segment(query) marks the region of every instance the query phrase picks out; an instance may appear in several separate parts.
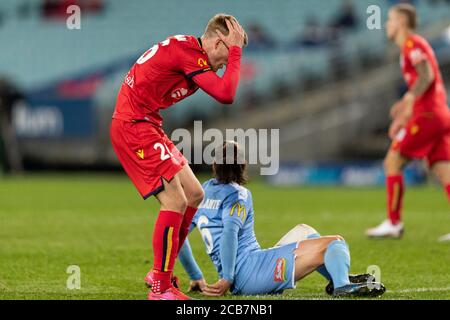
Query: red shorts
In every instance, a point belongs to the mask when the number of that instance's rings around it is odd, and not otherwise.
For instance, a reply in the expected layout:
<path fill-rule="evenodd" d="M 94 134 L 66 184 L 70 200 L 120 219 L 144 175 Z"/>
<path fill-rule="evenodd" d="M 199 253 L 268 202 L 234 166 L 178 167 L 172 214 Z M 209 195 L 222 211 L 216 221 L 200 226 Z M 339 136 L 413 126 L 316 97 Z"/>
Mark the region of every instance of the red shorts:
<path fill-rule="evenodd" d="M 169 181 L 178 173 L 187 162 L 185 158 L 168 137 L 161 128 L 145 121 L 137 122 L 127 122 L 113 118 L 110 130 L 110 135 L 113 147 L 118 158 L 124 169 L 144 199 L 156 194 L 164 189 L 162 179 Z"/>
<path fill-rule="evenodd" d="M 391 146 L 392 150 L 398 150 L 402 156 L 412 159 L 421 159 L 425 158 L 430 166 L 439 161 L 446 161 L 450 160 L 450 117 L 449 113 L 437 114 L 439 113 L 424 113 L 414 116 L 402 130 L 397 135 Z"/>

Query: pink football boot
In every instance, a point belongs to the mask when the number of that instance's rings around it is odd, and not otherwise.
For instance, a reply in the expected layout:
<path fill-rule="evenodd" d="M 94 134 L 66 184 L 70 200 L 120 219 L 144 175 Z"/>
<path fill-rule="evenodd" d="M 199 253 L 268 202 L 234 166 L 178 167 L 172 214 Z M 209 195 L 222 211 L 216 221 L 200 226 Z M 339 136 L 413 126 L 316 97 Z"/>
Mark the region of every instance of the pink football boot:
<path fill-rule="evenodd" d="M 165 291 L 160 293 L 155 293 L 151 290 L 148 295 L 148 300 L 191 300 L 191 298 L 186 295 L 176 288 L 172 286 L 173 287 L 171 287 Z"/>

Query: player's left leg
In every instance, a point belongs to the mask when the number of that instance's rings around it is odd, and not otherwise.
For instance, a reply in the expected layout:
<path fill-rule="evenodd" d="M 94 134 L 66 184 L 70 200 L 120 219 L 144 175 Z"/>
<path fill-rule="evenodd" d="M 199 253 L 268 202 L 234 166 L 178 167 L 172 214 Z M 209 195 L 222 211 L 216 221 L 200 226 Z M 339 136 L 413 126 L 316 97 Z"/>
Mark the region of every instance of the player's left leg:
<path fill-rule="evenodd" d="M 404 167 L 409 161 L 409 159 L 405 157 L 393 146 L 388 152 L 384 160 L 384 170 L 386 178 L 387 213 L 388 218 L 379 225 L 366 231 L 366 235 L 370 237 L 387 237 L 400 238 L 403 232 L 403 225 L 401 221 L 401 214 L 403 202 L 404 186 L 404 180 L 402 171 Z"/>
<path fill-rule="evenodd" d="M 279 240 L 275 246 L 281 246 L 289 244 L 295 242 L 300 242 L 307 239 L 311 239 L 320 238 L 321 236 L 319 232 L 311 226 L 304 224 L 299 224 L 292 229 Z M 327 286 L 325 288 L 326 293 L 330 295 L 333 294 L 334 288 L 334 284 L 330 274 L 329 273 L 324 264 L 321 265 L 315 270 L 324 277 L 328 282 Z M 367 274 L 353 274 L 349 275 L 349 279 L 350 283 L 362 283 L 372 281 L 373 279 L 371 275 L 366 273 Z"/>
<path fill-rule="evenodd" d="M 445 190 L 449 201 L 450 201 L 450 161 L 440 161 L 435 163 L 434 163 L 431 168 L 431 169 L 433 173 L 438 179 L 441 184 Z"/>
<path fill-rule="evenodd" d="M 428 155 L 427 158 L 430 168 L 433 173 L 437 178 L 443 187 L 446 193 L 448 199 L 450 202 L 450 123 L 448 126 L 449 128 L 441 135 L 439 137 L 438 141 Z M 450 233 L 439 238 L 439 241 L 450 241 Z M 450 120 L 450 116 L 446 119 Z M 444 122 L 449 123 L 449 120 Z"/>
<path fill-rule="evenodd" d="M 308 239 L 319 238 L 320 236 L 319 232 L 310 226 L 303 224 L 299 224 L 292 229 L 287 233 L 276 243 L 276 247 L 285 245 L 296 242 L 298 243 L 304 240 Z M 331 282 L 331 277 L 323 264 L 315 270 L 319 273 L 326 279 Z"/>
<path fill-rule="evenodd" d="M 192 171 L 192 170 L 187 163 L 180 172 L 179 175 L 182 186 L 188 202 L 186 209 L 183 216 L 183 220 L 180 228 L 179 241 L 179 246 L 178 251 L 180 250 L 189 232 L 190 225 L 194 216 L 197 211 L 198 207 L 203 200 L 204 196 L 204 192 L 202 187 L 200 183 Z"/>
<path fill-rule="evenodd" d="M 298 281 L 314 271 L 320 266 L 324 265 L 333 281 L 334 285 L 333 296 L 378 296 L 384 293 L 385 289 L 383 285 L 371 282 L 357 283 L 351 283 L 349 279 L 350 255 L 347 245 L 342 237 L 338 236 L 326 236 L 320 238 L 305 240 L 299 243 L 298 248 L 294 251 L 297 256 L 295 263 L 295 281 Z"/>
<path fill-rule="evenodd" d="M 186 200 L 186 206 L 183 212 L 183 216 L 178 233 L 178 244 L 176 254 L 177 256 L 189 232 L 190 225 L 199 205 L 203 199 L 204 193 L 200 183 L 193 173 L 189 165 L 187 160 L 179 150 L 175 146 L 171 140 L 165 135 L 165 143 L 169 149 L 172 155 L 182 167 L 180 171 L 176 175 L 180 182 L 181 187 Z M 152 288 L 154 277 L 152 269 L 147 274 L 145 278 L 146 285 L 150 288 Z M 172 280 L 172 285 L 179 289 L 179 281 L 177 277 L 173 275 Z"/>

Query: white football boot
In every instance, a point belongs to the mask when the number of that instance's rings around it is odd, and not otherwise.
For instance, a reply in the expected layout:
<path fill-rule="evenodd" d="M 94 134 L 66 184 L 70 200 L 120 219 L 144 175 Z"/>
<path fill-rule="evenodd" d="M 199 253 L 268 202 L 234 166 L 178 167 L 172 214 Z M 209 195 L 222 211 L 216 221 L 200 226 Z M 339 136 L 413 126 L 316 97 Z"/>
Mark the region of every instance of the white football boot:
<path fill-rule="evenodd" d="M 444 235 L 439 238 L 438 240 L 441 242 L 450 242 L 450 233 L 445 235 Z"/>
<path fill-rule="evenodd" d="M 398 239 L 401 238 L 404 230 L 404 227 L 402 222 L 400 222 L 395 225 L 392 224 L 390 220 L 384 220 L 379 226 L 366 230 L 366 236 L 374 238 L 394 238 Z"/>

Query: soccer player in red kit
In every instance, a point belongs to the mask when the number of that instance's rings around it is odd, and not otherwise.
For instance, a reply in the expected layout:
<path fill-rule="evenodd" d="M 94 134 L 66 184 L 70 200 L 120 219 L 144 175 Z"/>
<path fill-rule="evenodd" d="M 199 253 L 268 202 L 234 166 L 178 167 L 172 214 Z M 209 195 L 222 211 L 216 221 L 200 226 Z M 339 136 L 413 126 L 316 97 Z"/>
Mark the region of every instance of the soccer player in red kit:
<path fill-rule="evenodd" d="M 185 300 L 190 299 L 178 289 L 172 273 L 176 257 L 189 231 L 189 226 L 198 206 L 203 199 L 203 190 L 184 157 L 162 130 L 162 118 L 159 111 L 169 107 L 194 93 L 200 88 L 220 102 L 226 104 L 231 104 L 235 96 L 239 79 L 242 47 L 247 44 L 247 35 L 236 19 L 231 15 L 217 14 L 209 21 L 204 33 L 200 38 L 187 35 L 179 35 L 171 37 L 155 45 L 142 55 L 127 74 L 118 95 L 110 131 L 111 141 L 116 154 L 124 169 L 144 199 L 154 195 L 160 203 L 160 210 L 154 227 L 153 238 L 153 251 L 154 257 L 153 268 L 145 278 L 151 289 L 148 296 L 148 300 Z M 225 65 L 227 65 L 223 77 L 216 76 L 216 72 Z"/>
<path fill-rule="evenodd" d="M 436 58 L 432 48 L 425 39 L 414 32 L 417 22 L 416 9 L 410 4 L 399 4 L 390 10 L 386 27 L 387 37 L 398 45 L 401 50 L 401 67 L 404 78 L 408 86 L 408 90 L 401 100 L 394 104 L 390 112 L 393 120 L 389 129 L 389 133 L 392 143 L 384 162 L 387 188 L 387 205 L 388 219 L 378 226 L 365 232 L 370 237 L 386 237 L 401 238 L 404 228 L 401 219 L 402 201 L 405 188 L 402 173 L 404 167 L 411 159 L 426 159 L 431 170 L 443 185 L 450 201 L 450 112 L 447 105 L 445 88 Z M 449 236 L 443 236 L 443 240 Z"/>

